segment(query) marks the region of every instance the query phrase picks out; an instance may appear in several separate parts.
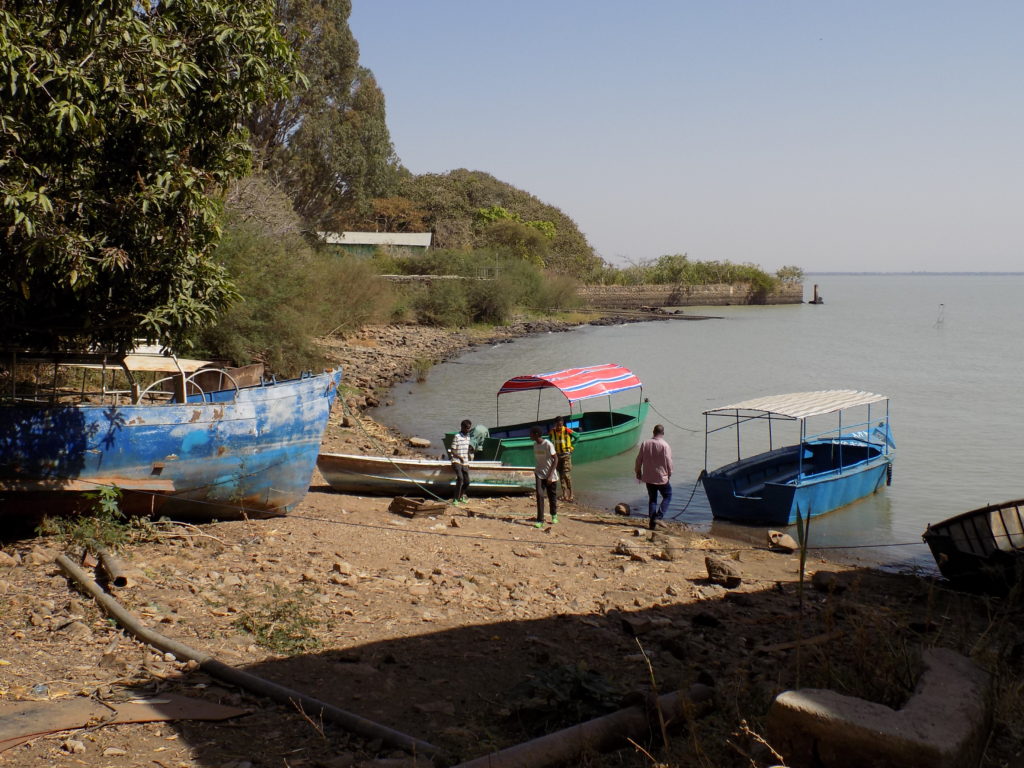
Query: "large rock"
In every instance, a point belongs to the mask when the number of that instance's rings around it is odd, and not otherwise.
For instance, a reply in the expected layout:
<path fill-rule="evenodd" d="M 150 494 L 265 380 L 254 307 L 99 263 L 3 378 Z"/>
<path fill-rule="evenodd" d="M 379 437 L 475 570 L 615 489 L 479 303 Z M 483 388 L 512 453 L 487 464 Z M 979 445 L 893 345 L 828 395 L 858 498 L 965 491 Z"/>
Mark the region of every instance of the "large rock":
<path fill-rule="evenodd" d="M 734 561 L 709 555 L 705 559 L 709 582 L 729 588 L 738 587 L 742 581 L 742 571 Z"/>
<path fill-rule="evenodd" d="M 846 582 L 842 579 L 840 575 L 829 571 L 817 571 L 812 575 L 811 584 L 817 591 L 832 594 L 840 594 L 845 591 L 847 587 Z"/>
<path fill-rule="evenodd" d="M 794 553 L 799 547 L 797 542 L 791 535 L 778 531 L 770 530 L 767 535 L 768 546 L 771 550 L 784 553 Z"/>
<path fill-rule="evenodd" d="M 903 709 L 897 711 L 883 705 L 821 689 L 806 689 L 782 692 L 772 703 L 768 717 L 768 741 L 787 758 L 787 765 L 798 768 L 954 768 L 978 764 L 988 728 L 989 712 L 987 701 L 988 675 L 968 658 L 948 649 L 932 648 L 923 653 L 925 668 L 914 694 Z"/>

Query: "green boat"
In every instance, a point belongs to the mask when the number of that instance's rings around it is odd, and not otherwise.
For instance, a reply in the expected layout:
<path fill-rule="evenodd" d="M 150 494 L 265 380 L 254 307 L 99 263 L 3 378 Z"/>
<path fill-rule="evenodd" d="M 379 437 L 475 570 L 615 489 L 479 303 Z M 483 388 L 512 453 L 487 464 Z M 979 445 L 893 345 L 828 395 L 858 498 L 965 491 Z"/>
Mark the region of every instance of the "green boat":
<path fill-rule="evenodd" d="M 486 438 L 477 441 L 474 459 L 481 461 L 500 461 L 506 465 L 532 466 L 534 445 L 529 435 L 532 427 L 539 427 L 546 436 L 553 426 L 557 416 L 561 415 L 567 427 L 574 432 L 574 463 L 597 461 L 625 452 L 636 445 L 649 408 L 648 402 L 642 395 L 642 382 L 628 369 L 614 363 L 540 374 L 519 376 L 505 382 L 498 391 L 499 405 L 501 395 L 515 392 L 538 391 L 538 418 L 534 421 L 491 428 Z M 569 414 L 557 414 L 545 419 L 539 418 L 540 391 L 549 388 L 558 389 L 569 402 Z M 640 394 L 636 403 L 612 409 L 611 395 L 636 389 Z M 575 404 L 598 397 L 608 397 L 608 410 L 577 410 Z M 444 445 L 449 448 L 455 432 L 445 434 Z M 500 409 L 496 420 L 500 424 Z"/>

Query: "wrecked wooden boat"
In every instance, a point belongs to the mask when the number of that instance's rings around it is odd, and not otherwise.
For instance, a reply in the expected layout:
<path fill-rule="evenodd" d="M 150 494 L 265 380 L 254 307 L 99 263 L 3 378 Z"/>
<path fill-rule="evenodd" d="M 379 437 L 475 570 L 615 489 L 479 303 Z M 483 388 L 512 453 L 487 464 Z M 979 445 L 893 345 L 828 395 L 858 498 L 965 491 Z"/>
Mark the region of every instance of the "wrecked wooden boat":
<path fill-rule="evenodd" d="M 538 426 L 547 437 L 558 415 L 563 417 L 566 426 L 573 431 L 574 449 L 572 456 L 574 463 L 595 461 L 613 456 L 628 450 L 636 445 L 650 405 L 642 393 L 642 383 L 632 371 L 620 365 L 609 363 L 546 373 L 518 376 L 508 380 L 497 390 L 496 423 L 501 425 L 500 398 L 503 394 L 538 391 L 537 418 L 532 421 L 492 428 L 476 449 L 474 456 L 478 459 L 496 461 L 511 465 L 534 466 L 534 444 L 530 436 L 531 429 Z M 560 393 L 569 403 L 569 414 L 554 414 L 548 418 L 540 418 L 540 398 L 543 391 L 552 389 Z M 634 390 L 638 392 L 637 401 L 612 408 L 612 396 Z M 608 404 L 607 410 L 583 410 L 582 402 L 606 396 Z M 449 448 L 455 432 L 445 434 L 444 445 Z"/>
<path fill-rule="evenodd" d="M 895 445 L 889 426 L 889 401 L 886 396 L 852 390 L 826 390 L 757 398 L 705 411 L 705 467 L 701 478 L 714 518 L 754 524 L 787 525 L 843 507 L 873 493 L 890 482 Z M 735 445 L 736 460 L 712 470 L 707 470 L 710 435 L 725 430 L 736 430 L 730 437 L 730 445 Z M 740 432 L 756 431 L 760 426 L 760 445 L 767 443 L 767 451 L 744 456 Z M 776 448 L 778 425 L 788 424 L 798 427 L 794 443 Z M 813 434 L 808 425 L 812 419 L 835 416 L 837 426 Z"/>
<path fill-rule="evenodd" d="M 956 515 L 941 522 L 929 524 L 922 538 L 929 547 L 942 575 L 956 585 L 967 589 L 1004 594 L 1020 581 L 1024 568 L 1024 498 L 990 505 Z"/>
<path fill-rule="evenodd" d="M 32 355 L 19 352 L 0 357 L 0 517 L 8 519 L 83 511 L 91 506 L 95 492 L 114 486 L 122 493 L 121 508 L 128 513 L 204 518 L 285 513 L 301 501 L 307 491 L 332 403 L 341 377 L 341 370 L 281 381 L 259 378 L 247 384 L 238 369 L 214 369 L 209 363 L 156 354 L 104 355 Z"/>
<path fill-rule="evenodd" d="M 450 460 L 325 453 L 320 453 L 316 465 L 333 490 L 345 493 L 372 495 L 414 495 L 426 492 L 448 499 L 454 492 L 456 477 Z M 495 461 L 471 461 L 469 465 L 470 483 L 468 494 L 472 496 L 494 496 L 517 495 L 533 492 L 535 487 L 533 466 L 509 466 Z"/>

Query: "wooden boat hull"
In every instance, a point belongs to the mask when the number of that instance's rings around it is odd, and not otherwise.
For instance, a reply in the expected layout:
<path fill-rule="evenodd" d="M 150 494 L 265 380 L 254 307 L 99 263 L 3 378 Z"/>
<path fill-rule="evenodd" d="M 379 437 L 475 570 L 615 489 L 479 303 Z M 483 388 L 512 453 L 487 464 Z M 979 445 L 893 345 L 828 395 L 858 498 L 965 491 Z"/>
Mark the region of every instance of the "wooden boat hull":
<path fill-rule="evenodd" d="M 177 517 L 221 517 L 285 513 L 301 501 L 307 491 L 323 434 L 342 372 L 332 371 L 319 375 L 210 393 L 180 402 L 133 405 L 0 405 L 0 517 L 8 518 L 83 511 L 93 503 L 88 496 L 105 486 L 116 486 L 123 491 L 122 508 L 131 513 L 148 514 L 157 513 Z"/>
<path fill-rule="evenodd" d="M 321 453 L 318 458 L 317 465 L 326 482 L 338 492 L 371 495 L 420 495 L 425 491 L 448 498 L 454 493 L 455 473 L 448 460 L 395 458 L 358 455 Z M 470 462 L 470 481 L 469 494 L 475 496 L 497 496 L 526 494 L 534 490 L 535 484 L 532 466 L 509 466 L 494 462 Z"/>
<path fill-rule="evenodd" d="M 648 413 L 649 405 L 647 401 L 641 401 L 636 404 L 611 411 L 594 411 L 572 414 L 565 417 L 566 424 L 576 432 L 573 456 L 574 463 L 591 462 L 615 456 L 631 449 L 639 442 L 641 430 Z M 494 428 L 474 457 L 480 460 L 498 461 L 509 465 L 533 467 L 534 462 L 534 442 L 529 436 L 532 427 L 540 427 L 546 436 L 554 425 L 555 418 Z M 445 446 L 449 446 L 454 433 L 448 433 L 445 437 Z"/>
<path fill-rule="evenodd" d="M 786 526 L 796 524 L 798 513 L 803 518 L 820 516 L 850 504 L 881 489 L 889 481 L 892 454 L 885 454 L 877 444 L 844 445 L 844 460 L 841 466 L 833 458 L 835 454 L 829 441 L 802 444 L 805 455 L 802 466 L 798 461 L 800 446 L 789 446 L 754 456 L 702 474 L 701 478 L 714 518 L 750 524 Z M 804 471 L 798 475 L 798 466 Z"/>
<path fill-rule="evenodd" d="M 1024 498 L 969 511 L 929 526 L 923 535 L 943 576 L 959 586 L 989 592 L 1004 593 L 1019 582 L 1024 564 Z"/>

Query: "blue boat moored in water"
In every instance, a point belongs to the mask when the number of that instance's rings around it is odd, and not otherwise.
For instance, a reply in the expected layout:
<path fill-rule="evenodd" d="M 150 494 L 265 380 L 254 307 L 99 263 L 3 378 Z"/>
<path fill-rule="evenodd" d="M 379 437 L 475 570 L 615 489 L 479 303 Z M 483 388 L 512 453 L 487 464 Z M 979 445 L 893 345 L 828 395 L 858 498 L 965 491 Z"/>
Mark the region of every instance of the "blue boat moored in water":
<path fill-rule="evenodd" d="M 871 494 L 890 482 L 895 445 L 889 426 L 889 400 L 886 396 L 853 390 L 826 390 L 757 398 L 705 411 L 705 467 L 701 478 L 714 518 L 745 523 L 784 526 L 796 523 L 798 515 L 804 519 L 838 509 Z M 736 460 L 712 470 L 707 470 L 710 436 L 728 429 L 735 446 Z M 740 432 L 758 431 L 768 450 L 744 458 Z M 776 429 L 795 426 L 799 437 L 791 444 L 776 447 Z M 818 425 L 825 416 L 836 426 L 812 434 L 808 427 L 810 421 Z"/>
<path fill-rule="evenodd" d="M 89 508 L 91 493 L 115 485 L 122 493 L 122 509 L 131 513 L 204 518 L 285 513 L 301 501 L 307 491 L 341 375 L 340 370 L 283 381 L 261 379 L 248 387 L 227 371 L 204 369 L 205 363 L 153 355 L 128 355 L 113 364 L 104 356 L 49 357 L 46 364 L 13 354 L 0 364 L 0 380 L 4 389 L 0 403 L 0 520 L 36 519 L 45 514 L 64 514 Z M 127 380 L 120 390 L 111 385 L 115 370 Z M 83 387 L 72 389 L 68 384 L 81 380 Z M 45 392 L 37 384 L 46 381 Z"/>

